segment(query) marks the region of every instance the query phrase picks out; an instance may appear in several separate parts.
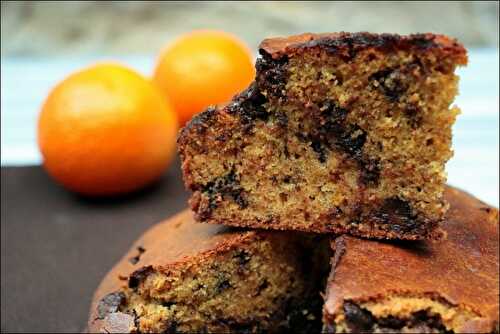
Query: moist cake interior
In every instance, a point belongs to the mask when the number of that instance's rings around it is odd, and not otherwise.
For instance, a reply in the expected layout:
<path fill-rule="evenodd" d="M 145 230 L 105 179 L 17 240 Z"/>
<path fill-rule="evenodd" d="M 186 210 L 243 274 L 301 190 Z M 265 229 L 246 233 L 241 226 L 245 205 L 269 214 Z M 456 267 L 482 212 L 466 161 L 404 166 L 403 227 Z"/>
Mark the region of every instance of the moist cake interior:
<path fill-rule="evenodd" d="M 429 238 L 437 222 L 441 220 L 447 208 L 442 198 L 446 176 L 443 165 L 451 156 L 451 129 L 459 110 L 451 104 L 457 92 L 458 77 L 454 73 L 457 59 L 442 57 L 431 48 L 421 52 L 405 49 L 387 54 L 372 48 L 362 50 L 347 57 L 318 47 L 308 49 L 300 53 L 275 59 L 264 51 L 257 62 L 257 81 L 226 107 L 219 110 L 211 109 L 200 115 L 184 130 L 179 139 L 186 183 L 194 192 L 191 204 L 199 220 L 228 224 L 325 232 L 338 232 L 380 238 Z"/>
<path fill-rule="evenodd" d="M 334 320 L 324 327 L 324 331 L 328 333 L 354 333 L 359 332 L 382 333 L 455 333 L 454 329 L 463 328 L 466 322 L 480 321 L 480 317 L 472 311 L 466 308 L 452 305 L 445 301 L 431 296 L 389 296 L 381 300 L 364 302 L 344 301 L 343 312 L 337 315 Z"/>
<path fill-rule="evenodd" d="M 324 288 L 325 268 L 328 268 L 328 244 L 326 240 L 304 236 L 306 243 L 315 243 L 315 249 L 298 245 L 289 238 L 278 235 L 265 240 L 248 243 L 214 256 L 202 258 L 188 266 L 173 270 L 155 270 L 150 267 L 142 268 L 130 276 L 127 289 L 112 293 L 106 297 L 114 303 L 118 312 L 128 315 L 139 332 L 247 332 L 264 331 L 277 332 L 293 328 L 303 332 L 319 332 L 321 328 L 321 316 L 322 300 L 320 293 Z M 103 310 L 109 309 L 109 303 L 103 302 Z M 311 257 L 317 260 L 311 262 Z"/>

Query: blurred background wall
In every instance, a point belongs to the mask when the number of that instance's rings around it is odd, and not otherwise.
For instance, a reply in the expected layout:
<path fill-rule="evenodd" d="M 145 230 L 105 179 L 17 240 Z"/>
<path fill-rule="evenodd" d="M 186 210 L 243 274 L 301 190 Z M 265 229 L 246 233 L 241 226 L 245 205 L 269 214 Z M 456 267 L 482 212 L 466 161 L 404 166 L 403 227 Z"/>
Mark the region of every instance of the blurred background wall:
<path fill-rule="evenodd" d="M 1 52 L 2 56 L 39 56 L 100 54 L 153 53 L 180 33 L 201 28 L 215 28 L 232 32 L 245 40 L 253 50 L 264 37 L 305 32 L 346 31 L 361 31 L 406 33 L 417 32 L 436 32 L 448 34 L 457 38 L 468 47 L 498 47 L 498 22 L 499 6 L 497 1 L 487 2 L 476 1 L 472 2 L 348 2 L 212 2 L 114 2 L 100 3 L 96 1 L 83 2 L 2 2 L 1 7 Z"/>

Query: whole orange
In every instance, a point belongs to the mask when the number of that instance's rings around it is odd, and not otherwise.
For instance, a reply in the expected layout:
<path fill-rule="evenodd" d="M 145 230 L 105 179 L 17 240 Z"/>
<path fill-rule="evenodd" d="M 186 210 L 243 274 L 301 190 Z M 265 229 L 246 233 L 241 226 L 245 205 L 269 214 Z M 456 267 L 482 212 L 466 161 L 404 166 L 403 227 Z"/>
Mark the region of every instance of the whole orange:
<path fill-rule="evenodd" d="M 101 63 L 72 74 L 61 82 L 51 91 L 42 107 L 38 123 L 38 142 L 43 158 L 44 167 L 53 178 L 72 191 L 86 195 L 111 195 L 129 192 L 149 184 L 161 175 L 175 154 L 175 146 L 178 124 L 176 116 L 168 102 L 151 82 L 132 70 L 114 63 Z"/>
<path fill-rule="evenodd" d="M 154 74 L 154 80 L 171 102 L 177 114 L 182 125 L 194 115 L 212 104 L 217 104 L 229 101 L 233 96 L 247 87 L 254 78 L 255 74 L 252 55 L 248 48 L 236 37 L 225 32 L 202 30 L 183 35 L 170 45 L 160 54 Z"/>

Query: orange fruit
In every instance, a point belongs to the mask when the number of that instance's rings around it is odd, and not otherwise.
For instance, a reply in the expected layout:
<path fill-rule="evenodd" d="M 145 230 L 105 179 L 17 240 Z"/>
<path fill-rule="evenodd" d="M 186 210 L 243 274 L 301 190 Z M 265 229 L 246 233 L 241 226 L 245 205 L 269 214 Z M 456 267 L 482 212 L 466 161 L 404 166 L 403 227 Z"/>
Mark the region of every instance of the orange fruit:
<path fill-rule="evenodd" d="M 151 82 L 132 70 L 120 65 L 111 63 L 101 63 L 72 74 L 61 82 L 51 91 L 43 105 L 38 122 L 38 144 L 43 157 L 44 167 L 53 178 L 72 191 L 85 195 L 111 195 L 129 192 L 142 187 L 152 182 L 162 174 L 175 154 L 175 147 L 178 124 L 176 116 L 168 102 Z"/>
<path fill-rule="evenodd" d="M 236 94 L 246 88 L 254 78 L 255 74 L 251 52 L 241 41 L 234 36 L 224 32 L 203 30 L 193 32 L 182 36 L 165 49 L 160 55 L 154 73 L 154 80 L 171 102 L 182 125 L 198 112 L 202 111 L 210 105 L 227 102 Z"/>

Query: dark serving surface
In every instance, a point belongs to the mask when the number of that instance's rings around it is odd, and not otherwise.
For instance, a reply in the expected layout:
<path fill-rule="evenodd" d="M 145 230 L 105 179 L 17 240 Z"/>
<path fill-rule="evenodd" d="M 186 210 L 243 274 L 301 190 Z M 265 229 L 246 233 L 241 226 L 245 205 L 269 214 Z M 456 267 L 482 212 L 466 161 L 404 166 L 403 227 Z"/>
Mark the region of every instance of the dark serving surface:
<path fill-rule="evenodd" d="M 136 238 L 150 226 L 174 214 L 187 206 L 188 195 L 182 183 L 178 159 L 170 168 L 159 183 L 141 192 L 118 199 L 94 200 L 81 198 L 68 192 L 54 183 L 41 167 L 1 167 L 1 332 L 82 332 L 85 327 L 92 295 L 103 277 L 128 249 Z"/>

